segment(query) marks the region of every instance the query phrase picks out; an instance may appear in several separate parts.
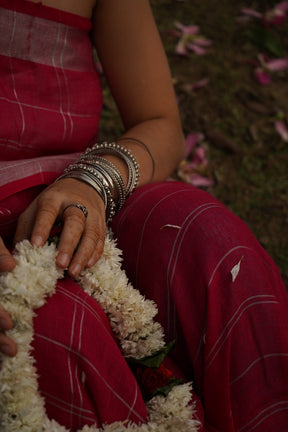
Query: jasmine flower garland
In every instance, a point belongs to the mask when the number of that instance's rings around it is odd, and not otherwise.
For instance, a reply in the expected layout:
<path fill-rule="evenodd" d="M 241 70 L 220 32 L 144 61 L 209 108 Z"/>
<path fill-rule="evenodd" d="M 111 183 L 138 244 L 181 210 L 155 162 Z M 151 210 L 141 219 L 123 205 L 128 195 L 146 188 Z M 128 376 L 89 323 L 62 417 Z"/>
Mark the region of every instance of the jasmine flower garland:
<path fill-rule="evenodd" d="M 31 343 L 33 336 L 33 322 L 34 310 L 42 306 L 48 297 L 54 294 L 57 279 L 64 277 L 63 271 L 56 267 L 55 261 L 57 250 L 54 243 L 46 244 L 40 248 L 35 248 L 26 240 L 17 245 L 14 257 L 17 264 L 13 271 L 0 275 L 0 304 L 11 316 L 14 322 L 14 328 L 7 333 L 18 344 L 18 354 L 12 358 L 0 354 L 1 369 L 0 374 L 0 432 L 67 432 L 66 428 L 60 425 L 56 421 L 48 419 L 45 410 L 44 400 L 38 391 L 37 373 L 31 353 Z M 119 341 L 124 356 L 139 359 L 150 356 L 165 346 L 163 330 L 159 323 L 152 321 L 158 311 L 154 302 L 147 300 L 129 283 L 125 273 L 121 268 L 121 253 L 111 236 L 107 233 L 103 255 L 95 266 L 82 272 L 78 281 L 82 288 L 97 301 L 109 318 L 111 327 Z M 152 431 L 163 432 L 169 431 L 196 432 L 200 422 L 193 420 L 194 406 L 191 402 L 191 383 L 174 386 L 166 397 L 158 395 L 147 402 L 148 424 L 136 425 L 129 422 L 117 422 L 98 428 L 94 426 L 84 426 L 80 432 L 131 432 L 148 432 Z"/>

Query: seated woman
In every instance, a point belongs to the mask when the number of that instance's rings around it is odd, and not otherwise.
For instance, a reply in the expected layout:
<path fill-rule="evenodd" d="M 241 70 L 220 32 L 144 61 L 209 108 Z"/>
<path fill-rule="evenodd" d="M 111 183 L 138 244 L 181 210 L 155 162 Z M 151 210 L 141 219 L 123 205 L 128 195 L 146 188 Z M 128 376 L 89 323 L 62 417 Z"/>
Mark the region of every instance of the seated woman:
<path fill-rule="evenodd" d="M 68 270 L 68 276 L 58 283 L 56 292 L 39 311 L 34 321 L 35 336 L 34 349 L 41 393 L 45 398 L 48 416 L 74 431 L 86 425 L 110 423 L 127 419 L 137 423 L 146 421 L 146 409 L 135 379 L 121 354 L 112 334 L 106 317 L 96 302 L 87 296 L 73 280 L 84 268 L 93 266 L 102 254 L 107 221 L 111 225 L 124 256 L 124 266 L 134 286 L 158 304 L 159 320 L 164 327 L 168 340 L 178 340 L 171 357 L 188 379 L 192 379 L 204 410 L 204 427 L 209 431 L 234 432 L 287 431 L 288 423 L 288 303 L 286 290 L 276 267 L 243 222 L 207 193 L 181 182 L 165 182 L 184 155 L 184 140 L 168 65 L 147 0 L 60 0 L 45 0 L 41 3 L 24 0 L 0 0 L 1 125 L 0 200 L 0 272 L 11 271 L 16 266 L 10 251 L 14 243 L 27 238 L 37 247 L 46 242 L 56 221 L 62 220 L 63 227 L 58 248 L 57 265 Z M 102 99 L 100 81 L 94 65 L 90 35 L 95 45 L 106 77 L 122 117 L 125 132 L 122 137 L 115 137 L 116 144 L 96 145 Z M 14 325 L 8 314 L 0 308 L 0 352 L 14 357 L 18 346 L 4 333 Z M 240 263 L 239 272 L 234 278 L 230 270 Z"/>

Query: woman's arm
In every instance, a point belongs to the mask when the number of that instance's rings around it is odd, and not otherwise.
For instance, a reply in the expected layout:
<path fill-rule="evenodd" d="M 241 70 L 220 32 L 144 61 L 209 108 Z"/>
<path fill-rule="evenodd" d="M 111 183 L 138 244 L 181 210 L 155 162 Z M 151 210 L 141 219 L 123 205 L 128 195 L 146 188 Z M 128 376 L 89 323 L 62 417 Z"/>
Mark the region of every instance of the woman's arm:
<path fill-rule="evenodd" d="M 140 166 L 140 185 L 153 181 L 165 180 L 172 172 L 183 157 L 184 151 L 184 141 L 176 99 L 174 92 L 169 66 L 151 10 L 148 0 L 98 0 L 94 13 L 93 26 L 93 39 L 106 77 L 113 96 L 119 109 L 126 132 L 124 136 L 137 138 L 147 145 L 155 161 L 155 173 L 151 180 L 152 167 L 151 159 L 144 147 L 128 140 L 120 142 L 130 149 L 136 158 Z M 113 162 L 117 164 L 115 158 Z"/>
<path fill-rule="evenodd" d="M 128 138 L 120 143 L 130 149 L 140 165 L 140 185 L 153 181 L 165 180 L 177 166 L 184 154 L 184 140 L 170 72 L 158 32 L 147 0 L 98 0 L 93 19 L 93 38 L 108 82 L 120 112 L 126 132 L 121 138 L 130 137 L 145 142 L 144 146 Z M 35 200 L 19 218 L 15 241 L 30 238 L 32 242 L 38 246 L 44 243 L 47 239 L 55 219 L 60 215 L 64 216 L 64 227 L 58 248 L 57 264 L 64 268 L 69 266 L 69 273 L 75 277 L 85 266 L 92 266 L 102 253 L 105 234 L 105 211 L 100 197 L 91 187 L 74 179 L 64 179 L 51 185 Z M 0 307 L 0 352 L 10 348 L 10 355 L 15 355 L 17 349 L 16 344 L 5 335 L 5 331 L 12 327 L 12 320 Z M 0 239 L 0 271 L 10 271 L 16 264 Z M 89 216 L 85 222 L 80 210 L 71 207 L 64 214 L 64 209 L 70 204 L 78 201 L 89 208 Z M 126 166 L 116 156 L 107 156 L 118 168 L 127 182 Z M 155 163 L 155 171 L 152 177 L 153 168 L 151 153 Z M 80 244 L 75 254 L 75 248 L 80 240 Z"/>

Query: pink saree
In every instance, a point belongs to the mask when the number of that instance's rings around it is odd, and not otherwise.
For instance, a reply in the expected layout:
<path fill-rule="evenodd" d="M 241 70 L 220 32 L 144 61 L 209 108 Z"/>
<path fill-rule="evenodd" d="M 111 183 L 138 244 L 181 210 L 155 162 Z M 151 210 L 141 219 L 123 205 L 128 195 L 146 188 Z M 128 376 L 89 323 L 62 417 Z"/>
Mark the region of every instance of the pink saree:
<path fill-rule="evenodd" d="M 205 430 L 224 432 L 288 432 L 288 301 L 286 291 L 276 266 L 248 229 L 246 225 L 206 192 L 178 182 L 164 182 L 139 188 L 128 200 L 113 222 L 112 227 L 124 254 L 124 266 L 133 285 L 159 305 L 158 319 L 164 327 L 167 340 L 178 340 L 171 359 L 188 379 L 192 379 L 198 396 L 198 414 Z M 9 244 L 18 216 L 41 189 L 54 180 L 77 155 L 95 139 L 101 107 L 100 83 L 93 63 L 89 38 L 90 22 L 82 18 L 22 0 L 0 0 L 0 61 L 1 71 L 0 98 L 1 109 L 0 214 L 0 233 Z M 146 409 L 136 381 L 120 352 L 112 334 L 106 317 L 96 302 L 86 295 L 75 282 L 68 278 L 58 283 L 56 294 L 40 309 L 34 323 L 35 331 L 34 348 L 40 389 L 45 398 L 48 416 L 74 431 L 86 424 L 102 424 L 127 419 L 138 423 L 146 420 Z M 45 32 L 45 48 L 40 44 L 39 32 Z M 238 264 L 238 272 L 230 273 Z"/>
<path fill-rule="evenodd" d="M 10 245 L 18 216 L 42 188 L 54 181 L 88 144 L 95 140 L 102 103 L 100 80 L 95 69 L 89 35 L 91 24 L 89 20 L 36 4 L 20 0 L 0 0 L 0 65 L 1 75 L 0 94 L 1 116 L 0 153 L 0 235 Z M 47 415 L 73 431 L 92 424 L 100 425 L 120 420 L 128 420 L 138 423 L 146 421 L 146 408 L 136 381 L 120 351 L 112 333 L 106 316 L 95 301 L 83 292 L 70 278 L 58 283 L 56 293 L 38 313 L 34 323 L 34 350 L 41 394 L 45 397 Z M 42 42 L 40 34 L 45 34 L 45 47 Z"/>

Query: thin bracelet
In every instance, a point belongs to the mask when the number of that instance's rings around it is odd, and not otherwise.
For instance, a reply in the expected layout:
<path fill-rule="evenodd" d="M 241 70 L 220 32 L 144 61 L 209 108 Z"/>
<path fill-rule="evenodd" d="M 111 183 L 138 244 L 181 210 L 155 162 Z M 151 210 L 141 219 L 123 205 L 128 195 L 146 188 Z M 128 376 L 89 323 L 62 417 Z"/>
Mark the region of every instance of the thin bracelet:
<path fill-rule="evenodd" d="M 153 157 L 152 153 L 149 148 L 145 143 L 138 139 L 133 137 L 121 137 L 117 139 L 116 142 L 119 141 L 128 140 L 133 141 L 143 146 L 149 155 L 152 162 L 152 171 L 151 180 L 153 179 L 155 171 L 155 161 Z"/>
<path fill-rule="evenodd" d="M 139 174 L 139 166 L 135 158 L 130 151 L 130 150 L 125 147 L 118 144 L 104 142 L 100 144 L 94 144 L 92 148 L 86 150 L 82 157 L 86 157 L 87 154 L 93 155 L 104 154 L 113 154 L 118 156 L 126 163 L 128 170 L 128 179 L 126 187 L 126 197 L 129 196 L 138 184 Z M 81 156 L 80 159 L 81 162 Z"/>

